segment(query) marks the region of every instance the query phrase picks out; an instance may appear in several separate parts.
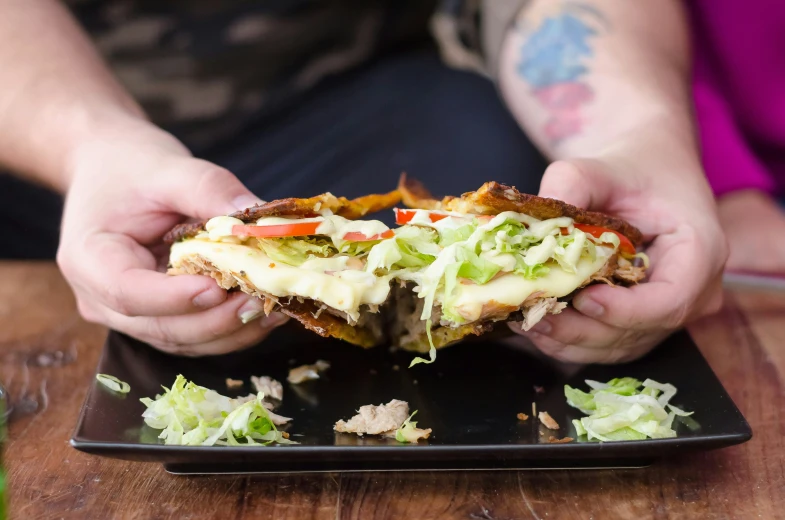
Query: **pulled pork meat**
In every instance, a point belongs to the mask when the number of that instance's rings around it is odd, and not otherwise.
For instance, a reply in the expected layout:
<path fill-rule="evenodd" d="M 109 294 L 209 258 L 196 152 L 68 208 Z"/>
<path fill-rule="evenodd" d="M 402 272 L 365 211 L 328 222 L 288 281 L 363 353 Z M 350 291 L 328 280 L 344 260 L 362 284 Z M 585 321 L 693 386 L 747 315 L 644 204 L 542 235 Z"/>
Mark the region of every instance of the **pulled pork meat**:
<path fill-rule="evenodd" d="M 357 414 L 347 421 L 341 420 L 337 421 L 334 427 L 334 431 L 346 433 L 354 433 L 361 436 L 365 434 L 377 435 L 395 431 L 402 426 L 409 414 L 409 407 L 407 402 L 395 399 L 386 404 L 376 405 L 366 405 L 360 407 Z"/>
<path fill-rule="evenodd" d="M 568 304 L 560 301 L 554 297 L 548 297 L 546 298 L 537 298 L 530 306 L 524 306 L 521 310 L 523 315 L 522 328 L 524 331 L 528 331 L 548 314 L 559 314 Z"/>

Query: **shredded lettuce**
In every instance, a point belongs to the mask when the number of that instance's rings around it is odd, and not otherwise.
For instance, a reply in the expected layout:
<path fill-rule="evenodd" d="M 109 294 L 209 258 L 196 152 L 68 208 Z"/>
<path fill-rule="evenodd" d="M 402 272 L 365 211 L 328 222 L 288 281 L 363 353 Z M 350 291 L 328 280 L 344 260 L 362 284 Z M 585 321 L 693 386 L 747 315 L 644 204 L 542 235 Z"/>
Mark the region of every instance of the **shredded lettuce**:
<path fill-rule="evenodd" d="M 124 394 L 130 392 L 130 385 L 126 382 L 122 381 L 116 377 L 111 375 L 105 374 L 97 374 L 96 377 L 97 381 L 99 382 L 109 389 L 118 393 Z"/>
<path fill-rule="evenodd" d="M 429 361 L 421 357 L 417 357 L 412 360 L 409 366 L 411 368 L 416 365 L 420 363 L 430 364 L 434 362 L 437 354 L 436 349 L 433 342 L 432 337 L 431 331 L 432 323 L 429 318 L 426 322 L 426 333 L 429 343 L 430 347 L 429 352 Z"/>
<path fill-rule="evenodd" d="M 634 378 L 626 377 L 614 379 L 605 383 L 589 380 L 585 382 L 591 389 L 588 393 L 565 384 L 565 395 L 569 405 L 580 410 L 588 416 L 572 421 L 578 436 L 586 435 L 589 440 L 596 439 L 602 441 L 634 440 L 675 437 L 677 433 L 671 428 L 675 415 L 686 416 L 692 415 L 670 404 L 670 400 L 678 391 L 674 385 L 661 383 L 648 379 L 642 382 Z"/>
<path fill-rule="evenodd" d="M 283 437 L 283 433 L 278 431 L 262 401 L 264 396 L 261 391 L 253 398 L 246 401 L 230 398 L 186 380 L 182 375 L 178 375 L 171 389 L 164 387 L 165 392 L 154 399 L 142 398 L 141 402 L 148 408 L 142 413 L 145 423 L 152 428 L 162 430 L 158 437 L 166 444 L 175 445 L 265 445 L 274 442 L 281 444 L 290 444 L 294 442 Z"/>
<path fill-rule="evenodd" d="M 412 422 L 411 420 L 417 412 L 416 409 L 404 422 L 399 429 L 395 430 L 395 438 L 398 442 L 405 443 L 416 443 L 422 437 L 422 433 L 417 431 L 418 429 L 416 428 L 417 422 Z"/>
<path fill-rule="evenodd" d="M 293 266 L 298 266 L 305 262 L 311 255 L 315 256 L 326 257 L 334 255 L 337 251 L 328 238 L 324 237 L 292 237 L 290 238 L 270 238 L 258 240 L 259 247 L 263 250 L 266 255 L 274 260 Z"/>
<path fill-rule="evenodd" d="M 370 249 L 365 271 L 374 273 L 378 270 L 392 272 L 404 269 L 428 267 L 440 252 L 441 248 L 436 244 L 436 234 L 433 230 L 412 226 L 405 226 L 396 230 L 396 236 L 382 241 L 376 244 Z"/>
<path fill-rule="evenodd" d="M 484 284 L 491 280 L 502 268 L 498 265 L 477 255 L 474 251 L 466 248 L 459 248 L 456 252 L 456 260 L 460 262 L 457 274 L 460 277 L 468 279 L 478 284 Z"/>
<path fill-rule="evenodd" d="M 472 234 L 474 232 L 475 226 L 469 224 L 456 228 L 444 228 L 439 231 L 439 246 L 446 247 L 454 243 L 466 241 Z"/>

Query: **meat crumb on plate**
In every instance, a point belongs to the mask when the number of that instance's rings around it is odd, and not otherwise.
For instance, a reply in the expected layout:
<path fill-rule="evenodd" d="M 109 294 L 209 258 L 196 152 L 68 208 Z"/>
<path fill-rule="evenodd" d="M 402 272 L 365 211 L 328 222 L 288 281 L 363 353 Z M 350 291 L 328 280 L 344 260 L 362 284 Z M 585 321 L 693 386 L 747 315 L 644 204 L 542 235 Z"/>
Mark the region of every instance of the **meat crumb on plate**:
<path fill-rule="evenodd" d="M 568 443 L 574 441 L 574 439 L 570 437 L 566 437 L 559 439 L 553 436 L 549 436 L 548 441 L 548 443 L 553 443 L 557 444 Z"/>
<path fill-rule="evenodd" d="M 270 398 L 282 400 L 283 396 L 283 388 L 280 382 L 268 376 L 251 376 L 251 382 L 257 392 L 263 392 L 265 399 Z"/>
<path fill-rule="evenodd" d="M 291 369 L 286 380 L 293 384 L 298 384 L 310 380 L 319 379 L 319 373 L 323 372 L 330 368 L 330 363 L 323 360 L 319 360 L 313 364 L 304 365 Z"/>
<path fill-rule="evenodd" d="M 517 414 L 517 419 L 521 421 L 527 421 L 529 417 L 530 416 L 521 412 Z"/>
<path fill-rule="evenodd" d="M 541 411 L 543 412 L 539 412 L 538 417 L 541 423 L 547 428 L 553 430 L 559 430 L 559 424 L 545 411 Z"/>
<path fill-rule="evenodd" d="M 339 420 L 334 427 L 335 431 L 347 433 L 355 433 L 359 435 L 368 434 L 375 435 L 397 430 L 401 426 L 408 416 L 409 412 L 409 407 L 407 402 L 394 399 L 386 404 L 361 406 L 356 415 L 347 421 Z"/>
<path fill-rule="evenodd" d="M 339 420 L 334 427 L 335 431 L 345 433 L 354 433 L 361 437 L 366 434 L 373 435 L 382 435 L 403 442 L 415 443 L 420 439 L 427 439 L 433 430 L 416 428 L 416 422 L 408 422 L 409 412 L 408 402 L 394 399 L 387 404 L 375 405 L 367 405 L 360 407 L 357 414 L 347 421 Z"/>
<path fill-rule="evenodd" d="M 241 388 L 244 384 L 245 383 L 241 380 L 229 378 L 226 378 L 226 385 L 227 389 L 234 389 Z"/>

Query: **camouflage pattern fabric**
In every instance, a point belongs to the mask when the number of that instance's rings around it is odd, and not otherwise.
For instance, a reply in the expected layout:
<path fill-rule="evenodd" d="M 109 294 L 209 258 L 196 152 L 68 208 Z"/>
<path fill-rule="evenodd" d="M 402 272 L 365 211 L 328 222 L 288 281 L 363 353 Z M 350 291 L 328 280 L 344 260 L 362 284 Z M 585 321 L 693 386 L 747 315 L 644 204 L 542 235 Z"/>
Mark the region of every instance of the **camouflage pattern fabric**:
<path fill-rule="evenodd" d="M 428 39 L 428 20 L 436 5 L 435 0 L 64 0 L 91 36 L 115 74 L 157 124 L 173 132 L 193 149 L 203 149 L 234 135 L 266 108 L 278 106 L 293 96 L 313 86 L 326 76 L 349 70 L 392 48 L 412 45 Z"/>

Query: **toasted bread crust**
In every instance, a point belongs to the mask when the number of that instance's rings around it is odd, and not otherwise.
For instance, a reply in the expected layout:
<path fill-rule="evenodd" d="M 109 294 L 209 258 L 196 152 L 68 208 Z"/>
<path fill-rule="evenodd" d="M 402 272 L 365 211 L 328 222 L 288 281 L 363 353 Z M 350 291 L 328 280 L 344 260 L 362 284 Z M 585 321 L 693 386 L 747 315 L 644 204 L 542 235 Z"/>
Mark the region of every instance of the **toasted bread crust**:
<path fill-rule="evenodd" d="M 351 220 L 360 218 L 368 214 L 390 208 L 402 200 L 398 189 L 385 194 L 372 194 L 350 200 L 327 193 L 304 199 L 298 198 L 289 198 L 276 200 L 253 206 L 244 210 L 228 215 L 248 223 L 263 217 L 285 216 L 306 217 L 315 216 L 318 211 L 329 210 L 335 214 Z M 205 228 L 206 221 L 179 224 L 164 236 L 164 241 L 169 244 L 194 236 Z"/>
<path fill-rule="evenodd" d="M 513 211 L 531 216 L 541 220 L 567 216 L 579 223 L 605 227 L 619 232 L 627 237 L 636 247 L 641 245 L 643 239 L 642 234 L 638 229 L 622 219 L 597 212 L 587 211 L 558 200 L 521 193 L 514 187 L 494 182 L 487 182 L 476 191 L 464 193 L 461 197 L 446 196 L 441 200 L 435 199 L 422 183 L 409 177 L 405 173 L 400 176 L 398 189 L 406 206 L 417 209 L 436 209 L 464 213 L 493 215 L 506 211 Z"/>
<path fill-rule="evenodd" d="M 374 331 L 373 327 L 364 327 L 356 325 L 351 325 L 344 320 L 328 312 L 320 312 L 321 305 L 309 299 L 298 300 L 297 298 L 279 298 L 258 290 L 245 278 L 239 273 L 220 271 L 210 262 L 200 255 L 194 255 L 182 261 L 177 268 L 170 268 L 168 273 L 173 275 L 184 274 L 208 275 L 215 279 L 219 286 L 227 290 L 237 288 L 248 294 L 262 299 L 265 312 L 278 311 L 298 321 L 308 329 L 324 337 L 334 337 L 365 348 L 373 347 L 383 342 L 384 337 Z"/>

